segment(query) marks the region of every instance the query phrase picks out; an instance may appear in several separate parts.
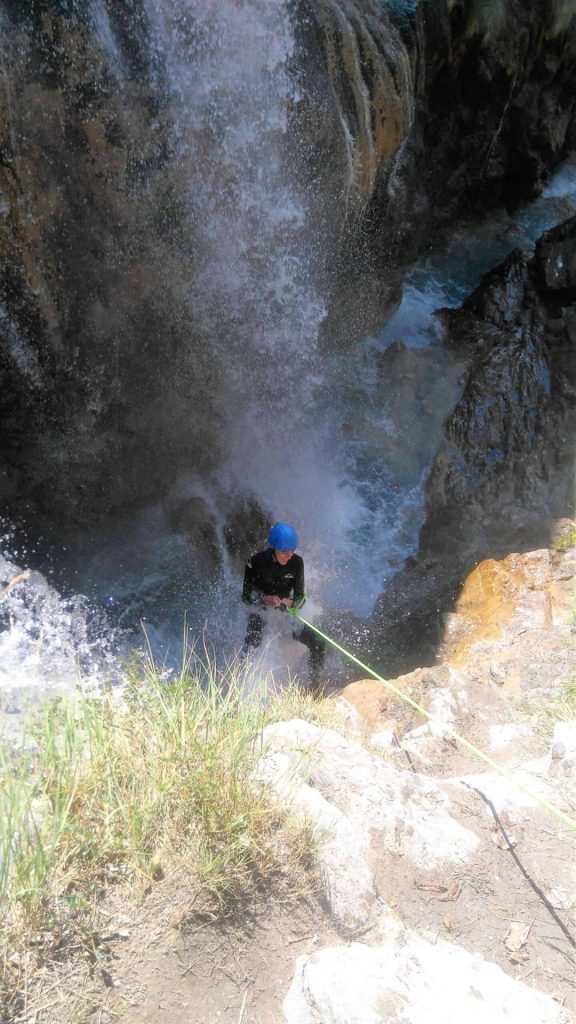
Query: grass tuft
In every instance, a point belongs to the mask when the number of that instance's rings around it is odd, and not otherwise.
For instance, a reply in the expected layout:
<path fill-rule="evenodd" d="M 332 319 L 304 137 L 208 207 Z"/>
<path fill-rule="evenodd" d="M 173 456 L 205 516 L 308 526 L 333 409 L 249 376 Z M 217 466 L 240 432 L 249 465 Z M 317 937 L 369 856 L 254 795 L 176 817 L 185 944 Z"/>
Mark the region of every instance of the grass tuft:
<path fill-rule="evenodd" d="M 576 546 L 576 524 L 574 524 L 564 532 L 556 541 L 554 546 L 557 552 L 565 552 Z"/>
<path fill-rule="evenodd" d="M 545 697 L 524 695 L 518 703 L 517 707 L 522 719 L 528 723 L 539 750 L 543 753 L 547 752 L 553 737 L 555 725 L 559 722 L 576 720 L 576 675 L 573 675 L 560 684 L 555 692 Z"/>
<path fill-rule="evenodd" d="M 37 936 L 64 935 L 66 921 L 86 921 L 103 891 L 114 882 L 135 882 L 147 887 L 174 872 L 187 875 L 190 891 L 201 895 L 197 905 L 212 917 L 228 913 L 243 900 L 281 878 L 284 892 L 300 895 L 314 843 L 311 828 L 294 823 L 265 790 L 254 783 L 254 768 L 262 752 L 262 729 L 267 722 L 281 718 L 278 708 L 298 699 L 253 694 L 236 665 L 219 672 L 208 659 L 200 660 L 191 652 L 175 678 L 159 670 L 148 655 L 128 666 L 129 682 L 121 701 L 111 694 L 74 700 L 58 699 L 47 705 L 16 747 L 0 747 L 0 912 L 3 920 L 4 1000 L 18 1001 L 9 965 L 15 963 L 13 950 L 43 946 Z"/>

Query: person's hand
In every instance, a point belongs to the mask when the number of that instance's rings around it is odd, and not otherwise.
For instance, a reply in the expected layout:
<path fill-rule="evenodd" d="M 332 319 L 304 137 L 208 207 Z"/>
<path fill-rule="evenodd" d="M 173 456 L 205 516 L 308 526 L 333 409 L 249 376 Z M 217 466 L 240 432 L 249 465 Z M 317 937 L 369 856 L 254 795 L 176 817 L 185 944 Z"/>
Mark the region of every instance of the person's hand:
<path fill-rule="evenodd" d="M 280 604 L 285 606 L 288 607 L 292 607 L 293 605 L 293 600 L 288 598 L 283 598 L 285 599 L 280 599 Z"/>
<path fill-rule="evenodd" d="M 265 605 L 275 608 L 279 607 L 282 602 L 280 600 L 278 596 L 274 595 L 263 595 L 263 601 Z"/>

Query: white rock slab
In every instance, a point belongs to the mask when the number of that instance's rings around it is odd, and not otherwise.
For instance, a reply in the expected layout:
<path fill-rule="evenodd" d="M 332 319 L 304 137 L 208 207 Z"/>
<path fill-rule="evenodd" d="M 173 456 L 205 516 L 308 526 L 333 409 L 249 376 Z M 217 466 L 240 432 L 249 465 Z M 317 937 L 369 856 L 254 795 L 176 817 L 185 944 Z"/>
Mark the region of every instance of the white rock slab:
<path fill-rule="evenodd" d="M 405 855 L 416 865 L 427 870 L 443 862 L 458 863 L 467 860 L 479 843 L 476 835 L 464 828 L 450 815 L 450 800 L 433 781 L 385 763 L 353 741 L 304 721 L 293 720 L 272 725 L 264 731 L 264 753 L 257 768 L 257 777 L 273 787 L 283 804 L 291 807 L 303 818 L 314 823 L 318 830 L 318 858 L 325 900 L 339 927 L 347 931 L 354 931 L 368 922 L 378 896 L 367 858 L 368 848 Z"/>
<path fill-rule="evenodd" d="M 273 724 L 264 731 L 264 738 L 267 749 L 262 762 L 272 764 L 277 751 L 288 754 L 292 771 L 317 790 L 346 816 L 365 837 L 366 846 L 371 841 L 379 843 L 387 850 L 408 857 L 415 866 L 428 870 L 445 863 L 465 863 L 478 846 L 478 838 L 472 831 L 465 828 L 450 814 L 451 803 L 448 795 L 431 779 L 384 762 L 353 741 L 344 738 L 335 732 L 298 720 Z"/>
<path fill-rule="evenodd" d="M 284 1024 L 570 1024 L 572 1018 L 551 998 L 511 978 L 494 964 L 442 941 L 434 945 L 408 932 L 405 943 L 371 948 L 360 943 L 324 949 L 298 960 L 293 980 L 283 1006 Z"/>
<path fill-rule="evenodd" d="M 520 821 L 524 819 L 526 809 L 540 807 L 537 797 L 559 807 L 570 814 L 570 806 L 564 806 L 564 794 L 548 777 L 550 769 L 550 758 L 546 757 L 526 763 L 513 769 L 508 767 L 510 777 L 491 772 L 462 776 L 456 779 L 448 779 L 445 783 L 448 787 L 455 783 L 464 783 L 484 794 L 494 805 L 498 813 L 506 812 L 511 820 Z M 491 809 L 486 805 L 486 815 L 491 816 Z M 516 779 L 517 785 L 511 780 Z"/>
<path fill-rule="evenodd" d="M 491 750 L 501 750 L 514 744 L 517 744 L 530 735 L 528 728 L 517 723 L 511 722 L 507 723 L 489 725 L 489 732 L 490 746 Z"/>
<path fill-rule="evenodd" d="M 373 875 L 365 859 L 366 837 L 346 816 L 311 786 L 301 782 L 294 770 L 294 764 L 286 753 L 278 752 L 261 761 L 258 774 L 261 779 L 268 778 L 285 806 L 290 806 L 302 820 L 309 822 L 314 826 L 318 843 L 317 858 L 324 899 L 338 926 L 344 931 L 352 932 L 364 926 L 370 918 L 377 896 Z"/>

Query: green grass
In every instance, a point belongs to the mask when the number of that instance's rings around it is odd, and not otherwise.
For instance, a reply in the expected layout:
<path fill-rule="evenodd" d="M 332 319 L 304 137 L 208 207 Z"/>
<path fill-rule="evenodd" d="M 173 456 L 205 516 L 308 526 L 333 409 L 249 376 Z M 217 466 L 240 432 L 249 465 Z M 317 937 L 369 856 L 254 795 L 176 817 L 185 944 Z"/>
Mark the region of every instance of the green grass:
<path fill-rule="evenodd" d="M 576 673 L 557 686 L 554 693 L 544 698 L 542 696 L 534 697 L 528 694 L 524 695 L 515 703 L 521 718 L 529 725 L 533 738 L 536 750 L 543 754 L 548 752 L 553 737 L 555 725 L 559 722 L 576 720 Z"/>
<path fill-rule="evenodd" d="M 555 549 L 560 552 L 565 552 L 576 546 L 576 523 L 574 525 L 561 535 L 555 543 Z"/>
<path fill-rule="evenodd" d="M 262 730 L 265 724 L 285 716 L 291 702 L 300 717 L 317 718 L 318 703 L 305 697 L 246 694 L 241 675 L 234 666 L 223 672 L 189 654 L 178 676 L 167 681 L 148 656 L 129 667 L 130 681 L 122 701 L 110 694 L 55 701 L 45 707 L 16 750 L 5 745 L 0 751 L 0 912 L 4 922 L 3 953 L 65 917 L 93 907 L 100 893 L 114 880 L 151 884 L 172 872 L 184 873 L 190 891 L 200 895 L 199 905 L 214 916 L 227 913 L 245 897 L 281 879 L 285 894 L 302 892 L 302 864 L 309 861 L 314 839 L 310 828 L 294 823 L 266 791 L 253 783 L 253 769 L 263 749 Z"/>

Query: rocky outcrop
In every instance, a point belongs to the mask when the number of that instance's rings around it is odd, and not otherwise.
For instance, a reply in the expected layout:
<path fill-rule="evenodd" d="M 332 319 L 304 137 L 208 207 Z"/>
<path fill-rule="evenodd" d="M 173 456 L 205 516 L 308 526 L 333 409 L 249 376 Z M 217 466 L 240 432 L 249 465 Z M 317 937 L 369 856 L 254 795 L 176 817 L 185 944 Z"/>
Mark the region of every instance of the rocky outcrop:
<path fill-rule="evenodd" d="M 396 270 L 415 258 L 429 238 L 465 211 L 537 195 L 552 166 L 573 150 L 576 140 L 575 94 L 576 25 L 573 14 L 549 1 L 531 10 L 519 0 L 499 0 L 493 4 L 434 2 L 382 6 L 370 0 L 324 0 L 310 4 L 302 0 L 302 89 L 296 125 L 312 148 L 314 188 L 323 190 L 326 215 L 316 228 L 320 234 L 339 225 L 327 249 L 336 256 L 331 268 L 335 286 L 324 334 L 328 345 L 336 339 L 345 344 L 376 329 L 382 322 L 383 303 L 394 302 L 399 279 Z M 323 165 L 330 169 L 325 179 L 318 171 Z M 320 51 L 321 63 L 310 56 Z"/>
<path fill-rule="evenodd" d="M 334 731 L 322 729 L 303 721 L 293 721 L 267 727 L 264 732 L 266 752 L 259 765 L 259 777 L 272 783 L 283 801 L 314 822 L 326 835 L 319 852 L 324 898 L 342 931 L 352 932 L 370 922 L 376 908 L 377 890 L 370 861 L 376 846 L 380 852 L 403 858 L 422 870 L 433 870 L 444 864 L 462 864 L 469 860 L 479 844 L 476 835 L 454 819 L 450 800 L 434 782 L 384 762 Z"/>
<path fill-rule="evenodd" d="M 471 709 L 475 708 L 477 736 L 483 749 L 497 748 L 489 724 L 495 717 L 495 704 L 506 714 L 506 700 L 519 697 L 544 701 L 572 675 L 574 660 L 574 640 L 572 628 L 576 554 L 572 524 L 563 522 L 559 548 L 511 554 L 502 560 L 486 559 L 468 575 L 450 611 L 441 619 L 436 656 L 439 663 L 429 668 L 420 668 L 397 678 L 394 686 L 424 708 L 432 720 L 422 723 L 421 715 L 383 684 L 371 679 L 347 685 L 341 695 L 355 710 L 350 728 L 372 749 L 384 751 L 403 765 L 406 751 L 416 765 L 429 766 L 436 756 L 446 728 L 468 733 Z"/>
<path fill-rule="evenodd" d="M 571 218 L 562 224 L 545 232 L 538 243 L 536 272 L 539 287 L 549 300 L 560 306 L 567 304 L 572 305 L 576 302 L 576 218 Z M 570 337 L 574 342 L 573 319 Z"/>
<path fill-rule="evenodd" d="M 573 806 L 576 789 L 576 722 L 569 719 L 551 724 L 555 714 L 569 713 L 575 639 L 571 627 L 576 553 L 570 532 L 560 550 L 543 550 L 482 563 L 470 577 L 446 631 L 441 665 L 394 679 L 391 687 L 374 679 L 354 682 L 341 691 L 335 704 L 346 739 L 336 731 L 301 721 L 281 722 L 267 728 L 258 777 L 272 785 L 285 806 L 315 825 L 323 900 L 341 935 L 362 940 L 320 948 L 298 960 L 283 1009 L 286 1024 L 369 1022 L 481 1021 L 534 1019 L 569 1024 L 574 1006 L 572 986 L 561 966 L 573 957 Z M 544 946 L 555 962 L 538 963 Z M 422 708 L 418 713 L 401 698 L 402 693 Z"/>
<path fill-rule="evenodd" d="M 461 398 L 444 424 L 444 438 L 426 483 L 425 521 L 421 530 L 418 557 L 410 560 L 379 601 L 374 616 L 373 643 L 375 652 L 391 649 L 390 667 L 401 668 L 434 661 L 443 630 L 442 616 L 450 611 L 468 571 L 481 559 L 549 543 L 554 518 L 572 515 L 574 504 L 574 439 L 576 424 L 576 311 L 573 255 L 576 250 L 576 218 L 544 233 L 533 256 L 515 250 L 501 267 L 489 273 L 459 311 L 442 311 L 446 346 L 471 358 Z"/>
<path fill-rule="evenodd" d="M 567 251 L 576 252 L 576 217 L 545 234 L 538 245 L 534 259 L 528 259 L 520 252 L 514 251 L 500 270 L 491 272 L 451 322 L 447 344 L 466 346 L 472 333 L 475 356 L 462 397 L 445 426 L 445 440 L 428 480 L 426 501 L 427 521 L 421 537 L 421 553 L 428 556 L 444 552 L 448 541 L 450 552 L 472 550 L 478 555 L 503 552 L 513 541 L 540 529 L 555 516 L 568 515 L 574 506 L 573 439 L 576 422 L 576 303 L 569 297 L 576 280 L 570 277 Z M 559 287 L 550 287 L 551 268 L 563 267 Z"/>
<path fill-rule="evenodd" d="M 570 1024 L 571 1018 L 552 998 L 506 976 L 502 970 L 478 956 L 473 956 L 443 941 L 431 942 L 408 931 L 378 947 L 370 947 L 361 943 L 353 943 L 347 947 L 328 947 L 308 956 L 299 958 L 291 986 L 283 1006 L 285 1024 L 383 1024 L 459 1024 L 463 1020 L 475 1024 Z"/>

